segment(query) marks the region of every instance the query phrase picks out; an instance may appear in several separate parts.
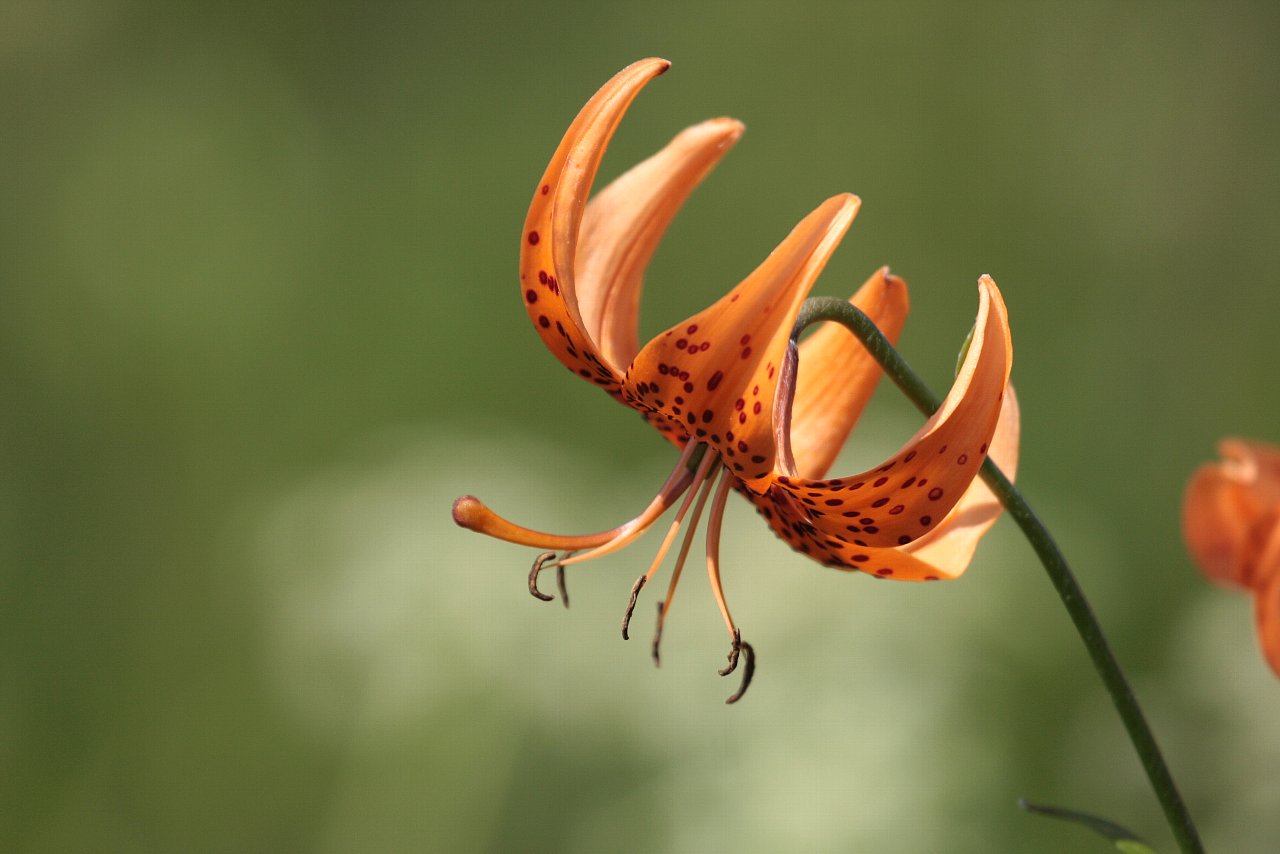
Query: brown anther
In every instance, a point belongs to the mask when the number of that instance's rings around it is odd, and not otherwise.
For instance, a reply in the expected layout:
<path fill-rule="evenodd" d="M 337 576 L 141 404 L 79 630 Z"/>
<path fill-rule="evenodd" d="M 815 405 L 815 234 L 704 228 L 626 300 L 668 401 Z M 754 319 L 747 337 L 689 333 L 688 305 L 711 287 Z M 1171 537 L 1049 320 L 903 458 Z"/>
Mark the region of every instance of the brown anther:
<path fill-rule="evenodd" d="M 754 650 L 750 644 L 741 640 L 740 630 L 735 628 L 734 639 L 729 656 L 729 666 L 718 672 L 723 676 L 728 675 L 736 669 L 739 659 L 740 653 L 745 653 L 745 661 L 741 684 L 737 692 L 725 700 L 726 704 L 734 704 L 743 697 L 753 678 L 755 666 Z"/>
<path fill-rule="evenodd" d="M 728 665 L 717 672 L 721 676 L 725 676 L 729 675 L 735 671 L 738 664 L 740 651 L 742 645 L 740 629 L 735 628 L 733 640 L 731 644 L 731 649 L 728 655 Z"/>
<path fill-rule="evenodd" d="M 533 564 L 528 579 L 529 591 L 534 597 L 543 601 L 551 601 L 554 597 L 550 595 L 542 593 L 537 586 L 538 577 L 547 561 L 557 558 L 555 552 L 545 552 L 537 556 Z M 563 594 L 563 586 L 561 589 Z"/>
<path fill-rule="evenodd" d="M 562 563 L 556 566 L 557 572 L 557 585 L 563 603 L 565 608 L 569 609 L 569 598 L 565 581 L 565 569 Z"/>
<path fill-rule="evenodd" d="M 652 656 L 656 667 L 660 667 L 660 644 L 662 636 L 665 619 L 664 603 L 660 601 L 657 603 L 657 622 L 655 634 L 652 643 Z"/>
<path fill-rule="evenodd" d="M 647 575 L 641 575 L 634 584 L 631 590 L 629 601 L 621 624 L 622 636 L 624 640 L 629 639 L 629 623 L 633 612 L 637 602 L 638 596 L 641 590 L 645 585 L 648 579 Z"/>

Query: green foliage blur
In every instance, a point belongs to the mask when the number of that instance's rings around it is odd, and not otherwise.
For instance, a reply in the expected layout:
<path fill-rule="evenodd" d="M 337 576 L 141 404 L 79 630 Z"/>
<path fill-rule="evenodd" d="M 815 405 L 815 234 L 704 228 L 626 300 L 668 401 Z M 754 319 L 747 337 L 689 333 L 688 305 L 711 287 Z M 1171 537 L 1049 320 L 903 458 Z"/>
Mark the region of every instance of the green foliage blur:
<path fill-rule="evenodd" d="M 913 310 L 900 349 L 936 388 L 944 388 L 977 303 L 976 277 L 992 273 L 1009 303 L 1025 435 L 1019 480 L 1077 567 L 1212 851 L 1272 851 L 1280 833 L 1280 688 L 1257 652 L 1249 601 L 1203 582 L 1184 553 L 1177 524 L 1183 482 L 1225 434 L 1279 441 L 1280 251 L 1280 23 L 1274 3 L 711 3 L 172 3 L 155 0 L 5 0 L 0 7 L 0 850 L 26 852 L 584 852 L 609 851 L 1074 852 L 1107 848 L 1084 830 L 1019 812 L 1019 796 L 1107 816 L 1171 852 L 1174 846 L 1109 703 L 1030 549 L 1002 522 L 963 579 L 947 585 L 872 584 L 793 556 L 741 505 L 725 521 L 724 584 L 760 666 L 747 699 L 727 709 L 723 630 L 695 560 L 667 625 L 663 669 L 651 667 L 645 628 L 624 644 L 616 627 L 632 581 L 648 564 L 656 538 L 570 574 L 573 610 L 531 599 L 524 585 L 531 552 L 454 528 L 449 503 L 471 491 L 526 525 L 565 532 L 605 529 L 638 512 L 673 462 L 657 433 L 558 366 L 527 327 L 516 286 L 517 236 L 537 178 L 576 111 L 617 69 L 648 54 L 675 62 L 635 103 L 605 161 L 605 181 L 698 120 L 723 113 L 746 121 L 748 133 L 678 217 L 648 274 L 642 331 L 651 335 L 717 299 L 826 196 L 853 190 L 865 205 L 817 292 L 844 297 L 884 262 L 911 283 Z M 893 451 L 921 420 L 886 387 L 837 468 L 853 472 Z"/>

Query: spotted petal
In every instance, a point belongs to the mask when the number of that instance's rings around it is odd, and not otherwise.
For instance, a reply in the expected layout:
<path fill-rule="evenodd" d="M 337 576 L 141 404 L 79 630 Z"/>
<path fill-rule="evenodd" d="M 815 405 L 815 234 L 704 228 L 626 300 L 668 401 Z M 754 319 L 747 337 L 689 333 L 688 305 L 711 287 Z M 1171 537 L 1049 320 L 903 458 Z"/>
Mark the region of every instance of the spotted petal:
<path fill-rule="evenodd" d="M 688 194 L 741 134 L 741 124 L 728 119 L 711 120 L 679 134 L 665 149 L 622 176 L 588 204 L 587 199 L 606 148 L 625 111 L 643 86 L 670 67 L 666 60 L 650 59 L 637 62 L 617 74 L 584 106 L 562 140 L 537 188 L 525 222 L 520 265 L 521 287 L 528 314 L 545 345 L 571 370 L 619 397 L 621 375 L 635 350 L 636 313 L 643 270 L 664 230 Z"/>
<path fill-rule="evenodd" d="M 773 410 L 782 359 L 798 309 L 856 214 L 860 201 L 847 193 L 828 200 L 807 216 L 752 274 L 714 305 L 664 332 L 643 348 L 626 374 L 627 395 L 638 405 L 680 426 L 688 434 L 707 443 L 722 454 L 728 467 L 753 490 L 764 491 L 776 454 Z"/>
<path fill-rule="evenodd" d="M 879 365 L 857 338 L 838 324 L 828 323 L 800 343 L 799 366 L 789 436 L 794 463 L 799 476 L 816 479 L 825 476 L 862 413 L 883 374 Z M 907 283 L 884 267 L 871 276 L 849 301 L 865 313 L 892 344 L 896 342 L 909 310 Z"/>
<path fill-rule="evenodd" d="M 1003 512 L 1003 507 L 996 496 L 981 478 L 977 478 L 970 485 L 960 500 L 936 527 L 917 539 L 901 547 L 902 551 L 933 566 L 942 578 L 958 577 L 967 567 L 981 539 Z M 1011 482 L 1015 479 L 1018 465 L 1020 434 L 1020 413 L 1013 385 L 1008 385 L 1006 390 L 996 430 L 990 444 L 989 456 Z"/>
<path fill-rule="evenodd" d="M 1265 514 L 1280 503 L 1280 450 L 1268 445 L 1236 439 L 1226 439 L 1218 445 L 1223 462 L 1203 465 L 1194 474 L 1186 491 L 1183 504 L 1182 528 L 1189 550 L 1206 575 L 1214 581 L 1231 586 L 1252 587 L 1260 544 L 1257 540 L 1270 529 L 1259 530 L 1259 524 Z"/>
<path fill-rule="evenodd" d="M 972 344 L 951 390 L 938 411 L 912 440 L 882 466 L 852 477 L 829 480 L 777 477 L 777 484 L 797 503 L 804 506 L 813 526 L 826 536 L 868 547 L 881 548 L 907 544 L 933 529 L 960 500 L 986 457 L 998 420 L 1013 358 L 1005 306 L 996 284 L 985 275 L 979 282 L 980 304 Z"/>

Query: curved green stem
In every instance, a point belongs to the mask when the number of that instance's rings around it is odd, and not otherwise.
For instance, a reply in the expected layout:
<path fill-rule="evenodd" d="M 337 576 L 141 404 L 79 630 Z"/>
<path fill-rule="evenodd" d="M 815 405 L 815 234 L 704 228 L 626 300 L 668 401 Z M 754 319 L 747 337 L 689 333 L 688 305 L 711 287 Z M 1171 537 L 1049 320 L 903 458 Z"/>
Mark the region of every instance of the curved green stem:
<path fill-rule="evenodd" d="M 988 457 L 980 473 L 1022 531 L 1043 564 L 1119 714 L 1183 854 L 1203 854 L 1203 847 L 1196 829 L 1140 707 L 1081 588 L 1053 537 L 1020 493 Z M 822 321 L 834 321 L 850 329 L 912 403 L 927 416 L 935 413 L 941 402 L 864 313 L 846 301 L 825 296 L 807 299 L 792 330 L 793 341 L 807 325 Z"/>

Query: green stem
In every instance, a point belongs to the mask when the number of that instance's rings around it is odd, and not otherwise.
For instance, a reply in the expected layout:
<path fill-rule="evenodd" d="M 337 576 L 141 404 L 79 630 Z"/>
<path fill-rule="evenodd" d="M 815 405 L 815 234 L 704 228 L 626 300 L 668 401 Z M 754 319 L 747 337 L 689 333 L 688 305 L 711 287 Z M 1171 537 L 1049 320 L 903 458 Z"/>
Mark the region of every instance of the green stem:
<path fill-rule="evenodd" d="M 1203 854 L 1203 845 L 1142 711 L 1083 592 L 1057 544 L 1025 499 L 988 457 L 980 473 L 1023 532 L 1043 564 L 1119 714 L 1183 854 Z M 820 320 L 840 323 L 855 334 L 898 387 L 927 417 L 939 408 L 941 401 L 923 382 L 869 318 L 847 301 L 828 297 L 812 297 L 804 303 L 791 335 L 794 341 L 805 327 Z"/>

